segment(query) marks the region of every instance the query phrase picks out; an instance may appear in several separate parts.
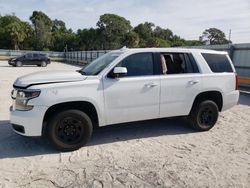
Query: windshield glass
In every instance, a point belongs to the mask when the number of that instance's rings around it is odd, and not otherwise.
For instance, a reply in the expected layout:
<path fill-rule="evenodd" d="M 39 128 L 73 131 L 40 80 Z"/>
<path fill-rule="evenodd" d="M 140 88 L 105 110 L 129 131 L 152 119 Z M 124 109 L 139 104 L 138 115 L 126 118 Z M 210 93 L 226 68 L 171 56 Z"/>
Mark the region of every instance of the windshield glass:
<path fill-rule="evenodd" d="M 104 69 L 112 62 L 123 53 L 121 52 L 110 52 L 98 58 L 79 71 L 81 73 L 85 75 L 96 75 L 98 74 Z"/>

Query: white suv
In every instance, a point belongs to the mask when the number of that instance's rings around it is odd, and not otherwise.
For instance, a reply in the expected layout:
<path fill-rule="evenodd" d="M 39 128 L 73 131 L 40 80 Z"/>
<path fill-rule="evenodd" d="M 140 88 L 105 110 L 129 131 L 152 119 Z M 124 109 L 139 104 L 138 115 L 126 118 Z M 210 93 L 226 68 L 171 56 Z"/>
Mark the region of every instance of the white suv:
<path fill-rule="evenodd" d="M 30 74 L 19 78 L 15 81 L 12 93 L 13 105 L 10 109 L 11 121 L 14 131 L 24 136 L 37 136 L 46 135 L 53 145 L 59 150 L 68 151 L 77 149 L 85 145 L 92 135 L 93 127 L 99 127 L 112 124 L 177 116 L 186 116 L 190 121 L 193 128 L 200 131 L 207 131 L 215 125 L 219 112 L 230 108 L 237 104 L 239 97 L 239 92 L 237 88 L 237 76 L 233 65 L 227 53 L 207 50 L 172 48 L 149 48 L 145 49 L 123 49 L 110 52 L 97 59 L 79 71 L 50 71 Z"/>

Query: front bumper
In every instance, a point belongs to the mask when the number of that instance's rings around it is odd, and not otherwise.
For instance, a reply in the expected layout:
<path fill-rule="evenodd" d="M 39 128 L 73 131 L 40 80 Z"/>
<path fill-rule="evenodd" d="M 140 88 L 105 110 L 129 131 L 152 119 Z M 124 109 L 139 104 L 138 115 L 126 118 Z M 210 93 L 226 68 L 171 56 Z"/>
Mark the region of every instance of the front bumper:
<path fill-rule="evenodd" d="M 25 136 L 42 136 L 42 131 L 43 119 L 47 109 L 49 109 L 47 107 L 43 106 L 34 106 L 34 107 L 32 110 L 28 111 L 21 111 L 13 110 L 11 106 L 10 111 L 10 121 L 12 125 L 14 131 L 19 134 Z"/>
<path fill-rule="evenodd" d="M 10 65 L 14 65 L 16 63 L 13 61 L 8 61 L 9 66 Z"/>

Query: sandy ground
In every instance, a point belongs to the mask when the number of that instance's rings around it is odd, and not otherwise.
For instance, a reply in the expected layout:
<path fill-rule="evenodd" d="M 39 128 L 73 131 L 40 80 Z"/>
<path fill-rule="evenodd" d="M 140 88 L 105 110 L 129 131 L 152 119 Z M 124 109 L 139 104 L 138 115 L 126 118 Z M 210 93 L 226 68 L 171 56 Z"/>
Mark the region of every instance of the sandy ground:
<path fill-rule="evenodd" d="M 0 62 L 0 145 L 0 187 L 97 187 L 215 187 L 250 187 L 250 95 L 241 95 L 240 104 L 225 112 L 221 113 L 218 123 L 211 131 L 199 133 L 191 130 L 183 119 L 166 119 L 106 127 L 95 130 L 93 137 L 88 145 L 75 152 L 63 153 L 55 152 L 43 138 L 27 138 L 14 134 L 10 129 L 8 110 L 11 103 L 10 94 L 13 81 L 19 76 L 32 72 L 41 70 L 70 69 L 74 70 L 78 67 L 57 63 L 53 63 L 46 68 L 32 67 L 15 68 L 8 66 L 6 62 Z"/>

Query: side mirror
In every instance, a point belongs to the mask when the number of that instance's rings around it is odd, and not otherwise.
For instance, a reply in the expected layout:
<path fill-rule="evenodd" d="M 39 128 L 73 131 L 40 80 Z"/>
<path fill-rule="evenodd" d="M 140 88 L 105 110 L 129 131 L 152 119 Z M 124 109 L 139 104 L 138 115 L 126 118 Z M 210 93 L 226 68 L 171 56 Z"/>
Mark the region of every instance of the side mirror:
<path fill-rule="evenodd" d="M 115 67 L 113 71 L 113 74 L 115 78 L 122 77 L 127 75 L 127 68 L 125 67 Z"/>

